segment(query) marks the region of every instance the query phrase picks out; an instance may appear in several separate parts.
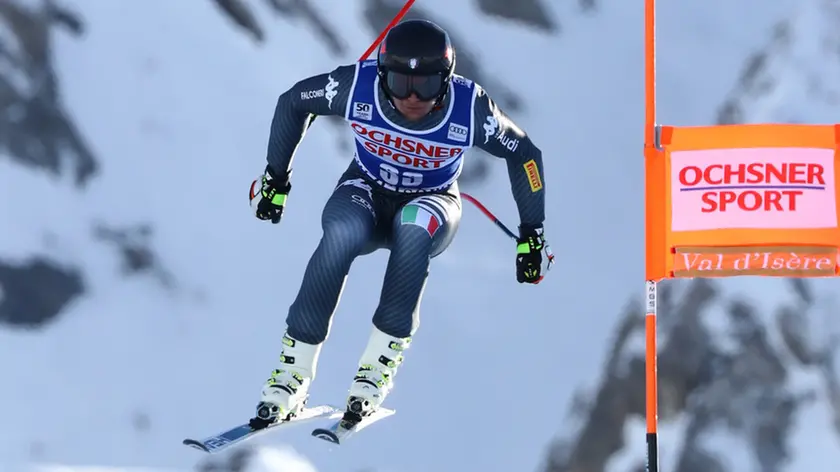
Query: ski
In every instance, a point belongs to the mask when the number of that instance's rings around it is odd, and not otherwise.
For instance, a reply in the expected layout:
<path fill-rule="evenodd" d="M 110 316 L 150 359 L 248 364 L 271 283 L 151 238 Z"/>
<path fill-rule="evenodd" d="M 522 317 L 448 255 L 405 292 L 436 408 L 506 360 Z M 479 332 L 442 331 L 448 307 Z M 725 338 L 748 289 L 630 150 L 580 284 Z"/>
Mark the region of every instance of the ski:
<path fill-rule="evenodd" d="M 372 424 L 391 415 L 395 414 L 395 410 L 380 407 L 370 415 L 363 418 L 361 422 L 348 421 L 343 417 L 335 421 L 333 425 L 327 428 L 317 428 L 312 431 L 312 436 L 339 445 L 344 441 L 350 438 L 351 436 Z"/>
<path fill-rule="evenodd" d="M 318 419 L 331 419 L 340 418 L 343 414 L 344 410 L 328 405 L 320 405 L 309 408 L 305 408 L 294 418 L 288 421 L 273 424 L 261 429 L 253 429 L 248 423 L 242 424 L 213 436 L 200 440 L 188 438 L 183 440 L 183 444 L 207 453 L 217 453 L 230 447 L 264 432 L 271 431 L 287 426 L 300 424 Z"/>

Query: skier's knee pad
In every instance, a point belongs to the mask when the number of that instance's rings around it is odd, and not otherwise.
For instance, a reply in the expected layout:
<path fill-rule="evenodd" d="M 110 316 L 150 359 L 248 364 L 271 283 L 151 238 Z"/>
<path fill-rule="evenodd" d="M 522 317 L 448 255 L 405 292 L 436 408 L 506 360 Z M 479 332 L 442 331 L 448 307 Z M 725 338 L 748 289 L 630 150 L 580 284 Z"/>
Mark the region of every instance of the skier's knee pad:
<path fill-rule="evenodd" d="M 372 231 L 369 224 L 365 221 L 355 218 L 353 214 L 349 214 L 343 217 L 325 218 L 322 223 L 322 245 L 329 250 L 338 252 L 345 256 L 354 256 L 360 254 L 372 237 Z"/>
<path fill-rule="evenodd" d="M 424 205 L 409 203 L 403 207 L 395 222 L 393 244 L 395 246 L 402 245 L 413 246 L 419 251 L 424 251 L 426 255 L 433 257 L 443 252 L 452 240 L 458 224 L 458 217 L 450 219 L 442 217 L 445 213 L 431 211 Z"/>
<path fill-rule="evenodd" d="M 392 251 L 396 251 L 400 252 L 405 251 L 420 252 L 426 255 L 430 253 L 434 236 L 437 231 L 439 224 L 436 219 L 432 217 L 434 223 L 429 223 L 422 219 L 418 221 L 406 220 L 404 215 L 407 209 L 408 213 L 413 215 L 414 211 L 411 207 L 413 205 L 407 205 L 403 210 L 403 214 L 393 228 L 392 241 Z M 416 212 L 424 212 L 428 213 L 425 209 L 420 209 Z"/>
<path fill-rule="evenodd" d="M 393 240 L 391 249 L 392 257 L 402 261 L 405 264 L 412 263 L 416 260 L 419 265 L 423 265 L 429 260 L 433 244 L 431 239 L 415 228 L 403 228 L 398 233 Z"/>

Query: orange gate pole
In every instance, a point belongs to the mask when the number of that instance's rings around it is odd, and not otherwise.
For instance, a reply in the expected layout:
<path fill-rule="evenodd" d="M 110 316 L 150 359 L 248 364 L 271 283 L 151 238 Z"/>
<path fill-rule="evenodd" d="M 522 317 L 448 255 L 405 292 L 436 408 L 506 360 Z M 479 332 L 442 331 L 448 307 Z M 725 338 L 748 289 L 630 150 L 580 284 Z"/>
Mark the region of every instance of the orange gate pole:
<path fill-rule="evenodd" d="M 658 439 L 657 435 L 658 417 L 657 344 L 657 278 L 655 274 L 661 273 L 662 269 L 657 262 L 660 259 L 651 257 L 663 242 L 659 240 L 660 231 L 658 231 L 659 218 L 656 218 L 660 202 L 655 201 L 666 196 L 661 184 L 664 177 L 664 160 L 658 150 L 656 127 L 655 62 L 655 0 L 645 0 L 645 30 L 644 34 L 645 48 L 645 108 L 644 153 L 646 161 L 646 214 L 646 278 L 645 297 L 646 315 L 645 319 L 646 407 L 646 472 L 658 472 Z M 662 192 L 649 190 L 654 188 Z"/>

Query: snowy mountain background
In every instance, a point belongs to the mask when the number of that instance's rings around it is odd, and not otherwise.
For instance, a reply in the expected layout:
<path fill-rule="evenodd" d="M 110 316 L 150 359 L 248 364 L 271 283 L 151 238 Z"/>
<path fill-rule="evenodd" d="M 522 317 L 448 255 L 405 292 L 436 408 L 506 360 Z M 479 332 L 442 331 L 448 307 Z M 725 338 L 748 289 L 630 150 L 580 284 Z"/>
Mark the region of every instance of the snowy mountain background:
<path fill-rule="evenodd" d="M 470 2 L 418 1 L 411 15 L 430 17 L 450 29 L 459 54 L 458 71 L 479 80 L 544 150 L 548 188 L 547 236 L 560 262 L 540 287 L 516 285 L 510 244 L 470 205 L 452 247 L 434 263 L 423 306 L 423 322 L 388 404 L 399 412 L 338 449 L 312 439 L 304 427 L 270 435 L 224 457 L 207 458 L 179 444 L 185 436 L 201 436 L 246 419 L 279 352 L 284 316 L 319 236 L 320 210 L 350 156 L 348 134 L 333 120 L 318 120 L 299 150 L 289 209 L 280 226 L 266 225 L 250 216 L 244 189 L 261 170 L 275 98 L 298 79 L 356 60 L 401 5 L 384 0 L 343 1 L 259 0 L 0 0 L 0 412 L 0 471 L 265 471 L 408 472 L 445 471 L 634 472 L 643 470 L 644 445 L 641 289 L 643 280 L 642 61 L 643 2 L 478 0 Z M 832 472 L 840 461 L 840 387 L 837 364 L 837 283 L 741 278 L 665 284 L 661 320 L 661 451 L 663 472 Z M 837 122 L 840 2 L 824 0 L 687 0 L 659 5 L 659 122 L 678 125 L 741 122 Z M 312 402 L 342 402 L 370 328 L 387 253 L 376 253 L 355 262 L 320 365 Z M 517 219 L 501 162 L 476 151 L 461 187 L 477 196 L 512 225 Z"/>

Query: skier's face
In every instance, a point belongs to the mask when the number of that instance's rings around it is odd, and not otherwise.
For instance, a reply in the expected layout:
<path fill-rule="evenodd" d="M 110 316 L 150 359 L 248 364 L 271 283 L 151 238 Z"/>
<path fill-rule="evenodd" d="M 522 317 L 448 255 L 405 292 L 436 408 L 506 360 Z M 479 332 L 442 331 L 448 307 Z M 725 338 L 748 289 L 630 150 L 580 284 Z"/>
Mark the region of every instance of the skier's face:
<path fill-rule="evenodd" d="M 434 100 L 426 101 L 421 101 L 413 92 L 412 95 L 405 99 L 393 99 L 396 109 L 407 119 L 413 121 L 419 120 L 429 114 L 432 110 L 434 106 Z"/>

